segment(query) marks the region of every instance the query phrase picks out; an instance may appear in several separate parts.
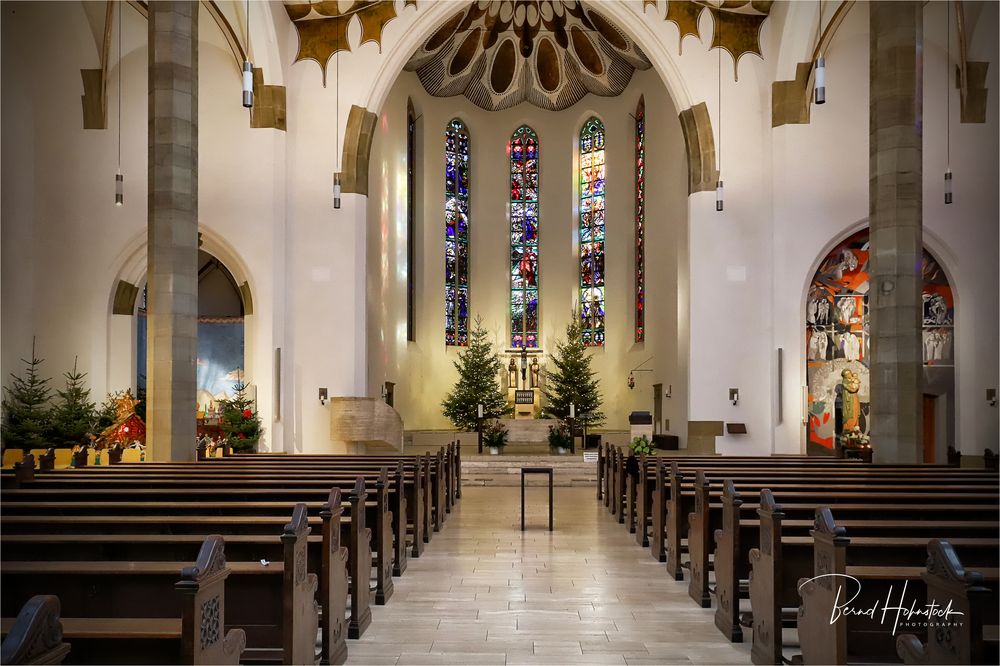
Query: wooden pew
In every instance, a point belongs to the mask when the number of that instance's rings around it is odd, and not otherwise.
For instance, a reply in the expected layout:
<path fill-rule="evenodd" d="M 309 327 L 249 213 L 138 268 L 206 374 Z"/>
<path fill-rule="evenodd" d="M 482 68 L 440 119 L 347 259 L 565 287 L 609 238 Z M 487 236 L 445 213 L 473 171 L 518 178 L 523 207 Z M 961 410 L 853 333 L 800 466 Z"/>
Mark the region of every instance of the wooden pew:
<path fill-rule="evenodd" d="M 70 644 L 63 642 L 63 629 L 60 617 L 61 611 L 58 597 L 50 595 L 36 595 L 25 603 L 16 618 L 12 620 L 9 627 L 3 625 L 2 630 L 4 637 L 0 652 L 0 664 L 61 664 L 70 650 Z"/>
<path fill-rule="evenodd" d="M 6 491 L 5 513 L 0 520 L 4 530 L 4 558 L 9 551 L 20 553 L 30 546 L 32 536 L 40 544 L 55 543 L 59 535 L 73 531 L 105 536 L 104 540 L 91 536 L 91 544 L 116 543 L 115 549 L 97 551 L 104 555 L 126 549 L 130 559 L 150 559 L 144 552 L 156 553 L 171 537 L 174 551 L 188 547 L 192 540 L 183 537 L 210 531 L 226 533 L 233 549 L 242 559 L 257 561 L 263 555 L 278 562 L 283 561 L 284 551 L 277 549 L 271 533 L 285 523 L 278 513 L 293 505 L 288 502 L 271 502 L 272 515 L 261 514 L 262 509 L 236 501 L 234 512 L 228 515 L 210 493 L 200 497 L 201 501 L 183 504 L 183 493 L 172 501 L 136 503 L 123 498 L 117 501 L 98 503 L 101 509 L 98 515 L 82 515 L 64 498 L 40 516 L 33 510 L 34 502 L 16 501 L 18 497 L 32 490 Z M 329 491 L 325 502 L 316 506 L 318 517 L 307 521 L 322 527 L 322 536 L 317 536 L 308 546 L 313 570 L 320 572 L 320 601 L 324 611 L 325 636 L 333 636 L 326 646 L 328 659 L 335 661 L 338 651 L 344 647 L 337 637 L 341 634 L 337 618 L 344 618 L 347 592 L 339 583 L 349 570 L 353 588 L 351 595 L 351 619 L 347 632 L 351 638 L 361 637 L 371 621 L 369 582 L 372 562 L 371 531 L 366 525 L 364 506 L 367 493 L 363 479 L 358 478 L 349 496 L 350 518 L 342 515 L 345 506 L 338 487 Z M 123 542 L 109 536 L 135 535 L 135 540 Z M 95 502 L 82 502 L 78 508 L 93 510 Z M 147 535 L 163 535 L 159 542 L 150 544 Z M 344 553 L 339 553 L 343 543 L 349 544 Z M 81 549 L 84 556 L 95 549 Z M 44 551 L 34 556 L 44 557 Z"/>
<path fill-rule="evenodd" d="M 62 636 L 71 642 L 73 663 L 135 663 L 238 664 L 248 639 L 242 629 L 226 629 L 225 623 L 231 618 L 226 606 L 226 580 L 230 572 L 225 559 L 223 538 L 218 535 L 206 537 L 193 566 L 184 566 L 178 562 L 145 563 L 154 566 L 130 566 L 138 563 L 94 562 L 90 563 L 28 562 L 7 562 L 1 574 L 4 582 L 3 615 L 24 599 L 38 599 L 30 590 L 59 591 L 65 615 L 62 619 Z M 40 635 L 55 643 L 50 624 Z M 14 634 L 16 621 L 5 621 L 5 630 Z M 51 601 L 45 604 L 51 621 L 53 608 Z M 167 592 L 172 587 L 176 594 Z"/>
<path fill-rule="evenodd" d="M 927 632 L 927 643 L 922 642 L 917 635 L 910 633 L 900 634 L 896 641 L 897 654 L 907 664 L 995 664 L 1000 662 L 1000 655 L 995 629 L 998 623 L 996 589 L 987 587 L 982 573 L 965 569 L 954 548 L 948 541 L 933 539 L 927 545 L 928 558 L 926 571 L 920 574 L 927 588 L 928 599 L 937 602 L 941 607 L 961 613 L 960 622 L 954 625 Z M 985 637 L 986 626 L 995 630 L 990 638 Z"/>
<path fill-rule="evenodd" d="M 801 601 L 798 613 L 798 626 L 802 650 L 801 661 L 807 664 L 846 664 L 851 662 L 888 663 L 896 660 L 896 627 L 899 617 L 895 604 L 901 607 L 923 609 L 930 602 L 922 568 L 895 554 L 889 565 L 876 547 L 861 552 L 847 535 L 844 527 L 836 524 L 829 509 L 817 511 L 814 538 L 813 569 L 809 576 L 796 582 Z M 1000 597 L 997 590 L 998 576 L 996 540 L 988 546 L 959 545 L 948 539 L 961 553 L 962 561 L 983 575 L 977 582 L 989 582 L 988 604 L 995 611 Z M 856 609 L 876 609 L 871 618 L 859 613 L 833 613 L 833 608 L 846 606 Z M 910 551 L 922 555 L 926 549 L 911 546 Z M 913 634 L 918 637 L 928 632 L 922 630 Z M 884 619 L 881 611 L 889 611 Z M 922 625 L 920 617 L 914 623 Z"/>
<path fill-rule="evenodd" d="M 10 512 L 32 509 L 32 505 L 22 504 L 27 498 L 42 497 L 47 501 L 37 510 L 90 513 L 104 509 L 98 499 L 117 507 L 120 512 L 150 513 L 158 511 L 175 514 L 185 510 L 199 513 L 232 514 L 284 511 L 298 500 L 311 498 L 310 507 L 316 512 L 325 500 L 332 482 L 346 493 L 351 492 L 356 480 L 319 475 L 320 481 L 282 475 L 252 478 L 236 473 L 209 476 L 184 472 L 149 474 L 92 473 L 88 472 L 64 473 L 41 479 L 23 489 L 2 491 L 1 497 L 11 505 Z M 394 567 L 401 575 L 407 557 L 405 523 L 396 519 L 396 513 L 389 511 L 390 502 L 406 515 L 405 494 L 391 491 L 387 471 L 384 467 L 375 481 L 368 483 L 375 501 L 360 504 L 368 515 L 365 521 L 373 526 L 376 573 L 376 603 L 385 604 L 393 593 L 392 575 Z M 346 505 L 353 517 L 356 506 Z M 345 523 L 344 542 L 349 539 Z M 394 488 L 400 485 L 397 477 Z M 127 497 L 127 505 L 120 504 Z"/>

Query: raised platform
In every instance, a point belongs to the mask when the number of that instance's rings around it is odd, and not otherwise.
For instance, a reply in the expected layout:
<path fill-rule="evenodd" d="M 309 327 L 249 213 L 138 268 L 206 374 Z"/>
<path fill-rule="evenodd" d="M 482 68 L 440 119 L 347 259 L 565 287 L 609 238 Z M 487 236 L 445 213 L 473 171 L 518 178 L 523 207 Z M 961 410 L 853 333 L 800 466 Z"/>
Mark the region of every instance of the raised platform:
<path fill-rule="evenodd" d="M 502 455 L 467 455 L 463 449 L 462 462 L 462 482 L 464 486 L 520 486 L 520 468 L 526 466 L 553 466 L 554 485 L 563 487 L 574 486 L 592 486 L 596 484 L 597 476 L 597 462 L 584 462 L 582 454 L 570 455 L 512 455 L 508 452 Z M 528 475 L 525 485 L 534 486 L 547 486 L 548 480 L 545 476 Z"/>

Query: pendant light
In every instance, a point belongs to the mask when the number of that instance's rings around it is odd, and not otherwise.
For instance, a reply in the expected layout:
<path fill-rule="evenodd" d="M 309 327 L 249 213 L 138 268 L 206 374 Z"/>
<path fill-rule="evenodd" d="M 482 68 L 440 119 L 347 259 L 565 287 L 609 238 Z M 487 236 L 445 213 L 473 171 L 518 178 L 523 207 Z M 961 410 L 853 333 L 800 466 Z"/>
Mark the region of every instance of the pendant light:
<path fill-rule="evenodd" d="M 815 89 L 815 103 L 818 105 L 825 103 L 825 59 L 821 52 L 817 58 L 815 64 L 814 89 Z M 818 23 L 817 36 L 818 44 L 822 39 L 822 0 L 819 0 Z"/>
<path fill-rule="evenodd" d="M 334 174 L 333 190 L 334 204 L 334 209 L 341 209 L 341 182 L 340 163 L 341 157 L 339 143 L 339 46 L 339 36 L 338 34 L 335 56 L 335 143 L 335 161 L 337 169 Z"/>
<path fill-rule="evenodd" d="M 124 205 L 124 178 L 121 169 L 121 118 L 123 63 L 122 56 L 123 51 L 122 46 L 124 4 L 118 3 L 118 10 L 119 23 L 118 30 L 118 85 L 117 108 L 118 123 L 117 130 L 117 168 L 115 176 L 115 206 L 120 207 Z"/>
<path fill-rule="evenodd" d="M 246 24 L 245 47 L 246 51 L 242 67 L 242 106 L 249 109 L 253 107 L 254 96 L 253 89 L 253 65 L 250 60 L 249 41 L 249 15 L 250 1 L 246 0 L 245 22 Z"/>
<path fill-rule="evenodd" d="M 721 31 L 721 21 L 717 15 L 716 17 L 717 24 L 716 29 L 720 31 L 719 39 L 718 54 L 718 121 L 719 125 L 718 130 L 719 141 L 718 152 L 719 160 L 718 177 L 716 189 L 716 212 L 722 212 L 724 208 L 724 195 L 722 175 L 722 111 L 721 59 L 722 48 Z"/>
<path fill-rule="evenodd" d="M 951 30 L 950 26 L 951 6 L 950 1 L 946 6 L 946 26 L 947 36 L 945 84 L 946 112 L 946 169 L 944 175 L 944 201 L 947 206 L 953 203 L 952 182 L 952 171 L 950 167 L 950 102 L 951 96 L 950 81 L 951 71 L 950 48 L 950 38 Z"/>

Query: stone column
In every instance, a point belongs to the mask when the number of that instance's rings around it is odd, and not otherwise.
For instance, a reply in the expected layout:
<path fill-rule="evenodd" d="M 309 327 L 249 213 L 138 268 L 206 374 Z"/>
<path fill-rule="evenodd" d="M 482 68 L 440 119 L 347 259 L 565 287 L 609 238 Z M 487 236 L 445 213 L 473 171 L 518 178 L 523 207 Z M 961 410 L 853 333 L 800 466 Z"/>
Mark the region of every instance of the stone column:
<path fill-rule="evenodd" d="M 916 1 L 870 2 L 870 164 L 871 290 L 869 295 L 871 346 L 871 432 L 875 462 L 912 463 L 922 461 L 922 245 L 922 3 Z"/>
<path fill-rule="evenodd" d="M 149 62 L 148 77 L 149 127 L 148 142 L 148 260 L 147 459 L 158 461 L 194 460 L 195 454 L 196 371 L 198 295 L 197 272 L 198 234 L 197 192 L 198 104 L 198 1 L 170 1 L 149 2 L 148 25 Z"/>

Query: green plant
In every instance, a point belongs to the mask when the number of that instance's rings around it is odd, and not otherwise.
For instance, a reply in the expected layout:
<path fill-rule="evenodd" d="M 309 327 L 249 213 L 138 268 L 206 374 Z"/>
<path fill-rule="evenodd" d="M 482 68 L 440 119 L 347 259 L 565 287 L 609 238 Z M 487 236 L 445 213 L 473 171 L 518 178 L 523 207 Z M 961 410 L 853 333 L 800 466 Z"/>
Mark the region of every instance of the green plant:
<path fill-rule="evenodd" d="M 500 421 L 494 421 L 484 427 L 483 433 L 484 445 L 489 447 L 502 448 L 507 444 L 509 433 L 506 427 Z"/>
<path fill-rule="evenodd" d="M 548 433 L 548 443 L 551 448 L 570 448 L 572 444 L 572 440 L 567 427 L 561 424 L 557 426 L 549 426 Z"/>
<path fill-rule="evenodd" d="M 262 435 L 263 431 L 259 416 L 254 408 L 253 402 L 246 394 L 247 384 L 238 378 L 233 387 L 234 391 L 234 398 L 219 401 L 221 411 L 220 428 L 225 435 L 228 445 L 235 450 L 250 450 L 254 448 Z"/>
<path fill-rule="evenodd" d="M 4 387 L 4 396 L 2 402 L 2 438 L 3 448 L 19 448 L 25 451 L 35 448 L 44 448 L 49 446 L 49 437 L 51 433 L 51 410 L 49 404 L 51 392 L 48 386 L 49 379 L 39 377 L 39 370 L 43 360 L 35 357 L 35 343 L 33 338 L 31 360 L 21 359 L 26 365 L 25 373 L 23 377 L 12 374 L 13 380 L 9 388 Z"/>
<path fill-rule="evenodd" d="M 83 386 L 86 374 L 78 371 L 76 358 L 72 371 L 64 373 L 65 381 L 65 390 L 56 391 L 60 401 L 53 407 L 51 414 L 52 442 L 57 446 L 71 446 L 86 443 L 95 432 L 98 420 L 97 406 L 90 399 L 90 391 Z"/>
<path fill-rule="evenodd" d="M 651 455 L 653 451 L 653 447 L 652 444 L 646 435 L 641 435 L 631 439 L 630 446 L 631 450 L 637 455 Z"/>
<path fill-rule="evenodd" d="M 559 419 L 564 422 L 569 418 L 569 405 L 574 404 L 576 421 L 591 426 L 603 424 L 605 416 L 600 409 L 602 402 L 598 381 L 591 366 L 591 358 L 583 342 L 580 319 L 575 309 L 571 315 L 571 319 L 566 328 L 566 343 L 556 343 L 556 353 L 551 357 L 555 370 L 546 370 L 546 387 L 543 391 L 547 402 L 546 413 Z"/>
<path fill-rule="evenodd" d="M 442 402 L 443 412 L 456 428 L 463 431 L 471 431 L 476 428 L 478 405 L 482 403 L 484 410 L 483 419 L 495 419 L 510 413 L 511 409 L 501 388 L 499 378 L 503 366 L 488 337 L 488 332 L 482 327 L 482 318 L 477 316 L 474 327 L 470 332 L 469 345 L 464 351 L 460 352 L 454 364 L 459 373 L 459 377 L 453 389 Z"/>

